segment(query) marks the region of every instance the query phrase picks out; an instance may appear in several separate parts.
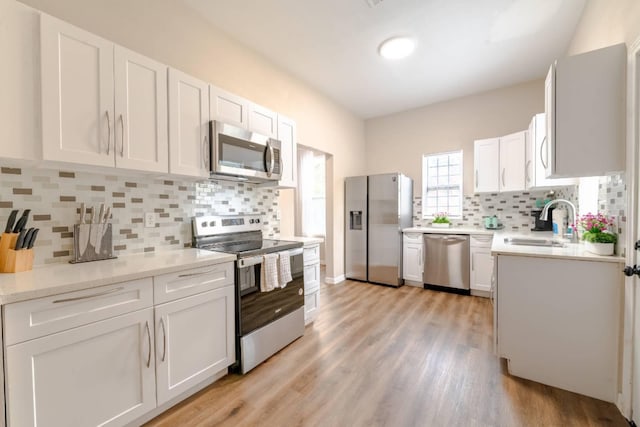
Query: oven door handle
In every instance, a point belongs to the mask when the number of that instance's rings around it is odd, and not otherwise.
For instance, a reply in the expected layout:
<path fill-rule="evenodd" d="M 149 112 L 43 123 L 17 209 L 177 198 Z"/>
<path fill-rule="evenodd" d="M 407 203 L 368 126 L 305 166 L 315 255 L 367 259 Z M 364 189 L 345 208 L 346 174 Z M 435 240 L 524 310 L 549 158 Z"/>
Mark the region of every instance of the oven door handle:
<path fill-rule="evenodd" d="M 295 249 L 289 250 L 289 255 L 291 256 L 295 256 L 303 254 L 303 248 L 297 248 Z"/>
<path fill-rule="evenodd" d="M 250 257 L 238 259 L 238 266 L 239 268 L 243 268 L 253 266 L 259 264 L 261 264 L 263 260 L 263 256 L 253 256 L 255 257 Z"/>

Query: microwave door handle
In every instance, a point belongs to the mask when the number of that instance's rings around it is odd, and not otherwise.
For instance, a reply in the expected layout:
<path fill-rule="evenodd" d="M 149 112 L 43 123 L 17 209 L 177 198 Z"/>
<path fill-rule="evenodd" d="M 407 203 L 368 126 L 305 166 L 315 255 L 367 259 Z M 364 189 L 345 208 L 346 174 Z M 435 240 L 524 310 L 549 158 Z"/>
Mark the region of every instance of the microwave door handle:
<path fill-rule="evenodd" d="M 273 169 L 273 149 L 271 145 L 271 140 L 267 140 L 266 145 L 264 164 L 266 172 L 267 177 L 271 177 Z"/>
<path fill-rule="evenodd" d="M 270 166 L 270 175 L 272 175 L 275 167 L 275 158 L 273 145 L 269 141 L 269 147 L 271 159 Z"/>

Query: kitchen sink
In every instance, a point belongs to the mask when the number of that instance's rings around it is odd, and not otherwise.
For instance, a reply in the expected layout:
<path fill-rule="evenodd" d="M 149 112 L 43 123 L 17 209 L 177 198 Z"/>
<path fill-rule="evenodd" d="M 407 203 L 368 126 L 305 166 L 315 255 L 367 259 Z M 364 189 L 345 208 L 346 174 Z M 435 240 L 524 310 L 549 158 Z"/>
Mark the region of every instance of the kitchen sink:
<path fill-rule="evenodd" d="M 554 247 L 566 247 L 566 243 L 558 240 L 545 238 L 537 238 L 515 237 L 509 237 L 504 239 L 505 244 L 525 246 L 531 246 Z"/>

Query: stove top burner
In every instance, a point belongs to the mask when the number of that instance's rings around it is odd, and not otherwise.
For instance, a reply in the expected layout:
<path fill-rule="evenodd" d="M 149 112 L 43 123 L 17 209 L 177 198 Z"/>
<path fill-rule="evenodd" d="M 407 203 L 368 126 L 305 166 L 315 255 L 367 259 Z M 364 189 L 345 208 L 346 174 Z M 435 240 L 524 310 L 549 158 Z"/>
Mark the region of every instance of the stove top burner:
<path fill-rule="evenodd" d="M 289 241 L 264 239 L 264 240 L 231 241 L 216 243 L 201 247 L 208 250 L 235 254 L 242 257 L 274 252 L 302 247 L 302 243 Z"/>

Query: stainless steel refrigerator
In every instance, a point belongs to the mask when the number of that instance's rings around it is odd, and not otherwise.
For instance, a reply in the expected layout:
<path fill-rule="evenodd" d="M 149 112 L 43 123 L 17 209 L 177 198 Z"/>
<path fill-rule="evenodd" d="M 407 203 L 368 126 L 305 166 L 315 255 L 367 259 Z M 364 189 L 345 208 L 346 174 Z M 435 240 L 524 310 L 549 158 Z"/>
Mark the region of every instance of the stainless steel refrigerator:
<path fill-rule="evenodd" d="M 410 177 L 397 173 L 351 177 L 345 178 L 345 278 L 395 286 L 403 285 L 402 262 L 402 229 L 412 226 L 413 204 L 413 182 Z"/>

